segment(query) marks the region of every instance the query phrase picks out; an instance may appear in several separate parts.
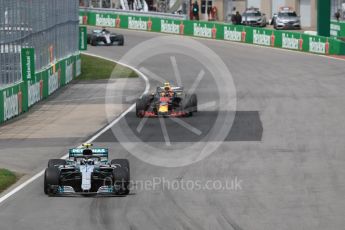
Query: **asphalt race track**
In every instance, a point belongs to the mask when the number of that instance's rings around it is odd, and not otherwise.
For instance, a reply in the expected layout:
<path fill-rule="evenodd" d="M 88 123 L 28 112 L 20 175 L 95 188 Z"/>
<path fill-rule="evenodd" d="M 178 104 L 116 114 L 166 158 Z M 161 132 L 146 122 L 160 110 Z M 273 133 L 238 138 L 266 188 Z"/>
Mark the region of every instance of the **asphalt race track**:
<path fill-rule="evenodd" d="M 109 147 L 112 157 L 128 157 L 131 164 L 131 176 L 134 181 L 131 195 L 124 197 L 100 198 L 66 198 L 46 197 L 43 192 L 43 178 L 39 178 L 0 205 L 0 230 L 81 229 L 121 229 L 153 230 L 168 229 L 227 229 L 240 230 L 343 229 L 345 204 L 345 153 L 345 119 L 345 61 L 298 53 L 233 43 L 196 39 L 200 43 L 212 49 L 223 61 L 231 73 L 236 90 L 236 112 L 218 102 L 227 89 L 217 87 L 217 78 L 190 53 L 164 53 L 146 59 L 136 67 L 147 72 L 152 91 L 159 83 L 159 78 L 151 77 L 148 73 L 153 73 L 161 78 L 174 83 L 178 82 L 173 66 L 177 63 L 182 84 L 188 89 L 199 79 L 196 90 L 200 106 L 199 112 L 192 117 L 177 119 L 149 119 L 142 121 L 135 117 L 134 111 L 129 113 L 112 128 L 97 139 L 94 145 Z M 116 60 L 120 59 L 134 46 L 161 34 L 119 30 L 125 37 L 125 47 L 90 47 L 88 52 Z M 198 145 L 217 144 L 217 150 L 201 159 Z M 213 128 L 230 125 L 228 133 L 221 140 Z M 171 183 L 182 184 L 186 181 L 190 184 L 201 182 L 201 187 L 191 186 L 175 188 Z M 203 186 L 208 181 L 218 181 L 222 186 L 217 189 Z M 186 166 L 176 167 L 164 167 L 165 160 Z M 224 188 L 224 184 L 231 182 L 238 185 Z M 127 147 L 132 145 L 134 154 L 130 153 Z M 153 150 L 140 156 L 136 154 L 148 150 Z M 198 78 L 200 70 L 204 70 L 203 77 Z M 171 150 L 178 150 L 173 155 L 167 155 Z M 146 187 L 140 183 L 150 181 Z M 130 79 L 126 84 L 131 85 Z"/>

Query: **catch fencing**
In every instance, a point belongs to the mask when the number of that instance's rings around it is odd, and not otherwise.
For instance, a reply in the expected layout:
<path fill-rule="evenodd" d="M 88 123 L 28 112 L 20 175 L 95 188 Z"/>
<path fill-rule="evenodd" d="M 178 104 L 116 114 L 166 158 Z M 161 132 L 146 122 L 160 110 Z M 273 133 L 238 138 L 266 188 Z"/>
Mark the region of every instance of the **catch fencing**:
<path fill-rule="evenodd" d="M 81 64 L 79 52 L 79 20 L 78 16 L 79 4 L 79 0 L 0 0 L 0 123 L 10 119 L 26 111 L 37 102 L 46 98 L 62 86 L 68 83 L 81 73 Z"/>
<path fill-rule="evenodd" d="M 336 19 L 335 15 L 337 14 L 335 13 L 339 13 L 339 20 L 345 22 L 345 0 L 331 0 L 331 17 L 334 19 Z"/>
<path fill-rule="evenodd" d="M 52 63 L 78 51 L 78 13 L 79 1 L 63 0 L 0 0 L 0 89 L 7 85 L 19 82 L 22 78 L 21 73 L 21 49 L 27 47 L 33 47 L 35 50 L 35 68 L 36 72 L 41 70 Z"/>
<path fill-rule="evenodd" d="M 330 35 L 341 39 L 344 41 L 345 41 L 345 0 L 332 0 L 331 5 L 331 17 L 332 15 L 331 28 Z M 336 13 L 338 13 L 339 18 L 336 17 Z"/>

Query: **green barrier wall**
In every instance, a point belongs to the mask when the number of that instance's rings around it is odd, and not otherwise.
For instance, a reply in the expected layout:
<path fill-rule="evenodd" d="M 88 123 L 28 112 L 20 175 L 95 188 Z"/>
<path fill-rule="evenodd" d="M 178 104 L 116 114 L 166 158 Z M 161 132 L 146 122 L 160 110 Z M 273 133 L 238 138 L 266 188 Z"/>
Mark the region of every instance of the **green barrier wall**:
<path fill-rule="evenodd" d="M 338 22 L 336 21 L 331 21 L 330 35 L 334 37 L 345 38 L 345 21 Z"/>
<path fill-rule="evenodd" d="M 101 13 L 80 11 L 80 23 L 86 25 L 112 27 L 118 28 L 159 32 L 192 36 L 214 39 L 241 42 L 259 45 L 293 50 L 328 55 L 345 55 L 345 43 L 340 41 L 335 38 L 329 38 L 304 34 L 297 32 L 291 32 L 240 26 L 236 26 L 227 24 L 212 22 L 206 22 L 182 20 L 164 19 L 151 17 L 119 15 L 110 13 Z M 340 29 L 340 34 L 344 33 L 344 29 Z"/>
<path fill-rule="evenodd" d="M 24 112 L 28 111 L 29 108 L 39 101 L 43 100 L 53 93 L 59 88 L 69 83 L 73 79 L 80 75 L 80 55 L 76 54 L 62 60 L 35 74 L 34 79 L 21 82 L 17 84 L 0 90 L 0 123 L 10 119 Z"/>

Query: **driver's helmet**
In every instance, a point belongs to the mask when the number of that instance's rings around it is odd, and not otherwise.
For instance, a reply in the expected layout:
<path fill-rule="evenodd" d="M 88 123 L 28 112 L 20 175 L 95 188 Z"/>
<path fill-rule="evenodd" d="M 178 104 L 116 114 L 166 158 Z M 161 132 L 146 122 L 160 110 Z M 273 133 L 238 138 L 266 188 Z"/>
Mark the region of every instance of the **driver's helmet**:
<path fill-rule="evenodd" d="M 170 83 L 166 82 L 165 84 L 164 82 L 164 90 L 166 91 L 170 91 L 171 89 Z"/>

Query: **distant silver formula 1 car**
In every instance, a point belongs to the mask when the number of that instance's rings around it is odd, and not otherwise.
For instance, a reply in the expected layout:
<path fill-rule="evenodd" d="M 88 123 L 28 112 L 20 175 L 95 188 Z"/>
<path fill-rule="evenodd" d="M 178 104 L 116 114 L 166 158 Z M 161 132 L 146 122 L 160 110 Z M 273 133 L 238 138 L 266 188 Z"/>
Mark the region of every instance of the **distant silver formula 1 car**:
<path fill-rule="evenodd" d="M 94 29 L 96 30 L 92 30 L 91 33 L 88 34 L 87 39 L 88 44 L 92 44 L 90 45 L 95 46 L 102 44 L 107 45 L 111 45 L 116 44 L 119 46 L 123 46 L 124 44 L 124 36 L 120 34 L 112 33 L 109 31 L 105 29 Z"/>
<path fill-rule="evenodd" d="M 104 148 L 90 148 L 92 144 L 84 144 L 82 148 L 69 149 L 69 160 L 59 159 L 49 159 L 48 166 L 45 171 L 44 180 L 44 193 L 51 196 L 68 195 L 129 195 L 129 190 L 130 174 L 129 161 L 126 159 L 114 159 L 108 162 L 108 149 Z"/>

